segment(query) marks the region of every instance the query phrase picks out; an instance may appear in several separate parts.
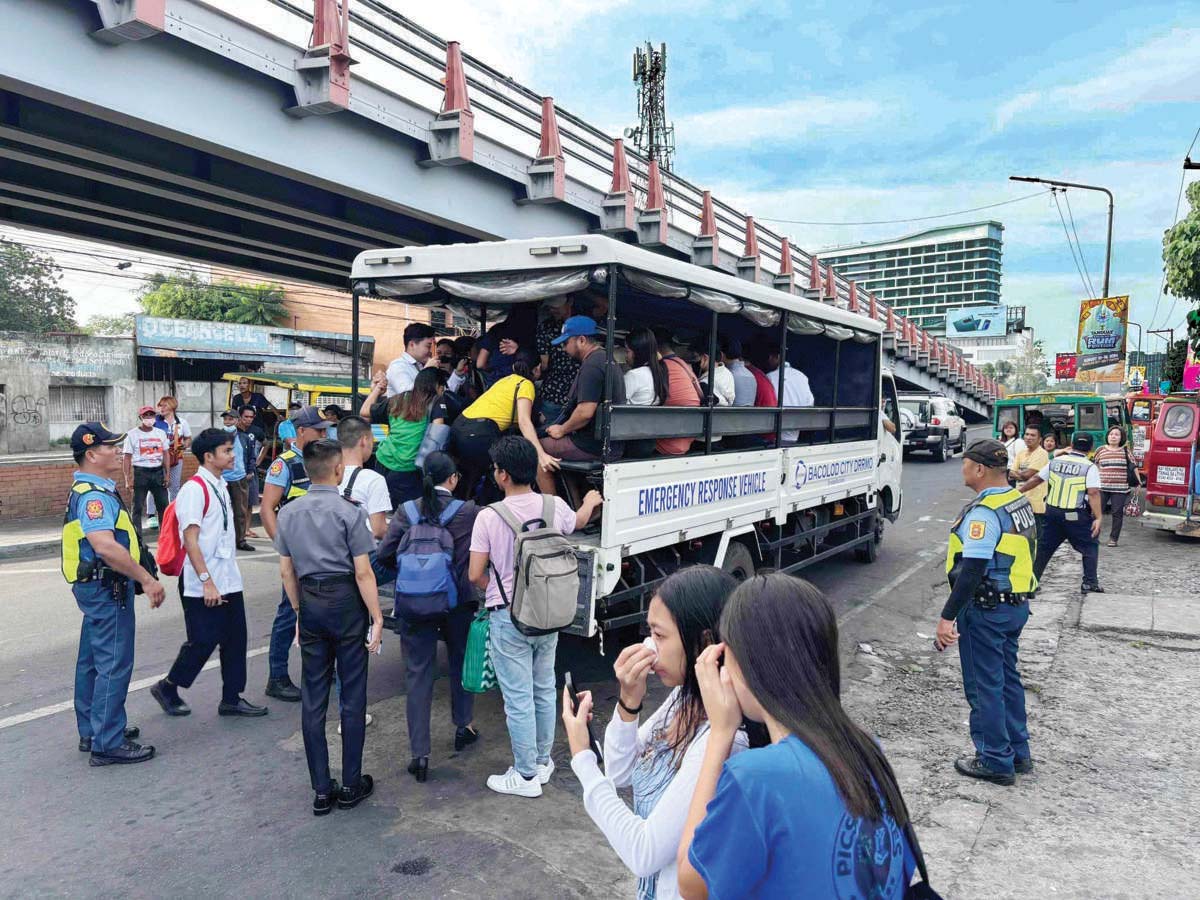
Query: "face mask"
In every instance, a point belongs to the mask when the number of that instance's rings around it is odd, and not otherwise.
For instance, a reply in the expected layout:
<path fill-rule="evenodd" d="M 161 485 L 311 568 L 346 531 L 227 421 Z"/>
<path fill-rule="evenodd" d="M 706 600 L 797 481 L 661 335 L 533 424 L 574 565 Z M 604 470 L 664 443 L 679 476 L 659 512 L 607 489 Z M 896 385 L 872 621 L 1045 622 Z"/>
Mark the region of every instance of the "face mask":
<path fill-rule="evenodd" d="M 227 432 L 232 432 L 236 430 L 236 425 L 224 425 L 223 430 Z"/>
<path fill-rule="evenodd" d="M 142 426 L 147 428 L 154 427 L 155 419 L 151 417 L 142 417 L 141 422 Z"/>

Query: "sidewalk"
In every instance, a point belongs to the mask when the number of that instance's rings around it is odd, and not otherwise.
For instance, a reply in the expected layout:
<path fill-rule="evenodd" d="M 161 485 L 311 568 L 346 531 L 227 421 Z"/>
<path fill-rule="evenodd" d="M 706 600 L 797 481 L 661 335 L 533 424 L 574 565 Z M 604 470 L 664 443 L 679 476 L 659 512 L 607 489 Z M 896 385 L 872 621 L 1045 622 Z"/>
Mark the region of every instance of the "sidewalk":
<path fill-rule="evenodd" d="M 1193 846 L 1200 795 L 1200 763 L 1194 751 L 1200 704 L 1196 689 L 1196 651 L 1200 651 L 1200 546 L 1147 528 L 1128 520 L 1120 549 L 1101 548 L 1100 579 L 1110 593 L 1079 597 L 1080 559 L 1066 546 L 1052 562 L 1022 638 L 1020 665 L 1025 685 L 1035 772 L 1006 788 L 962 778 L 952 768 L 954 758 L 970 749 L 957 653 L 931 650 L 932 632 L 945 595 L 944 578 L 928 586 L 923 614 L 860 628 L 848 667 L 846 701 L 856 718 L 881 738 L 900 779 L 928 859 L 934 886 L 947 898 L 1025 898 L 1196 897 L 1200 870 Z"/>

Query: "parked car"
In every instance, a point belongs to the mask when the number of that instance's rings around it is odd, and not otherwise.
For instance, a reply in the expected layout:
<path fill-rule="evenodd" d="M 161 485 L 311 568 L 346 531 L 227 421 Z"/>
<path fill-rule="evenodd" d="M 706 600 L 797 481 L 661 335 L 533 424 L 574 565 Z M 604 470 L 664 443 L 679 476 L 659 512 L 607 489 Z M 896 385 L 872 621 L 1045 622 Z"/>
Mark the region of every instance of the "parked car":
<path fill-rule="evenodd" d="M 965 449 L 966 423 L 954 402 L 940 394 L 919 392 L 900 393 L 899 400 L 902 411 L 906 411 L 912 419 L 912 428 L 905 427 L 903 449 L 906 457 L 913 451 L 929 451 L 939 463 Z"/>

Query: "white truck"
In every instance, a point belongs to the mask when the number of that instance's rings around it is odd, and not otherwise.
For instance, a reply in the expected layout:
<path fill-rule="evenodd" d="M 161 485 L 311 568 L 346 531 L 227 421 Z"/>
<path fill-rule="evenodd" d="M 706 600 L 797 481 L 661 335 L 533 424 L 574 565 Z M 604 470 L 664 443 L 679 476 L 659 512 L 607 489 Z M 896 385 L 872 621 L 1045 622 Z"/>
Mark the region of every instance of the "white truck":
<path fill-rule="evenodd" d="M 710 359 L 719 359 L 718 335 L 735 338 L 748 349 L 747 359 L 769 359 L 772 350 L 788 362 L 783 380 L 801 370 L 808 378 L 815 405 L 802 407 L 777 406 L 636 407 L 604 399 L 595 418 L 595 436 L 606 450 L 602 462 L 563 464 L 561 487 L 572 504 L 591 486 L 605 497 L 601 521 L 574 535 L 581 575 L 578 615 L 571 632 L 586 636 L 642 622 L 656 585 L 678 568 L 693 563 L 715 564 L 743 580 L 763 566 L 791 572 L 851 549 L 860 560 L 873 562 L 886 520 L 895 521 L 901 510 L 902 433 L 895 382 L 883 365 L 880 323 L 844 310 L 597 235 L 575 237 L 372 250 L 359 254 L 352 269 L 355 315 L 362 295 L 433 307 L 478 321 L 483 329 L 505 317 L 511 304 L 531 304 L 571 294 L 576 314 L 594 309 L 604 327 L 607 358 L 618 359 L 622 337 L 634 325 L 664 326 L 681 342 L 697 339 L 711 343 Z M 621 442 L 651 437 L 693 437 L 693 450 L 685 455 L 630 459 L 618 455 Z"/>

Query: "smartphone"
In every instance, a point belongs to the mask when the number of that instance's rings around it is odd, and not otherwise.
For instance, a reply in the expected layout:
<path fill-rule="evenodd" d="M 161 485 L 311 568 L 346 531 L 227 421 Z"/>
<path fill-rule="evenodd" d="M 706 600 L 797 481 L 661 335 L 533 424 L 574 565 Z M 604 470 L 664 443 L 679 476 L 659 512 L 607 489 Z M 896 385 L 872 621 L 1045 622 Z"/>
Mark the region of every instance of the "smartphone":
<path fill-rule="evenodd" d="M 571 673 L 569 671 L 564 674 L 564 680 L 572 705 L 572 712 L 577 713 L 579 708 L 578 694 L 574 686 Z M 599 765 L 603 768 L 604 758 L 600 745 L 596 738 L 591 720 L 587 725 L 590 746 L 596 756 Z"/>

